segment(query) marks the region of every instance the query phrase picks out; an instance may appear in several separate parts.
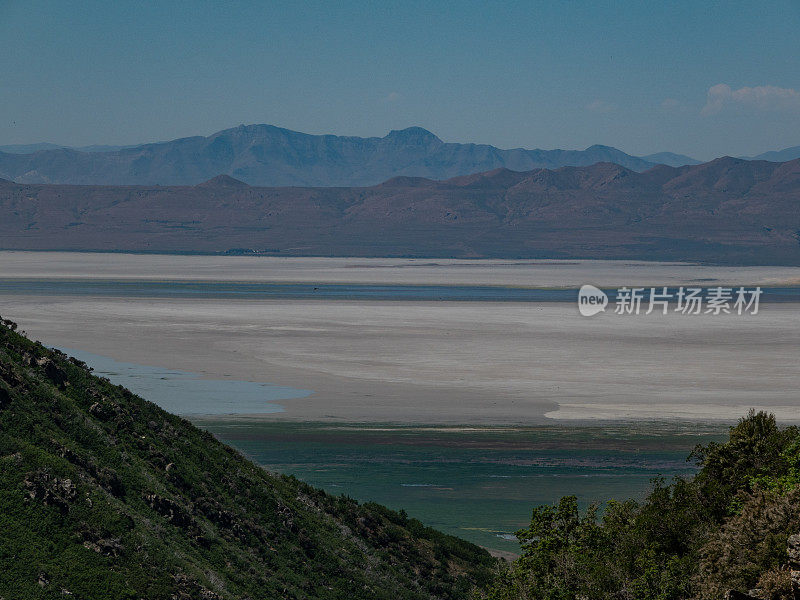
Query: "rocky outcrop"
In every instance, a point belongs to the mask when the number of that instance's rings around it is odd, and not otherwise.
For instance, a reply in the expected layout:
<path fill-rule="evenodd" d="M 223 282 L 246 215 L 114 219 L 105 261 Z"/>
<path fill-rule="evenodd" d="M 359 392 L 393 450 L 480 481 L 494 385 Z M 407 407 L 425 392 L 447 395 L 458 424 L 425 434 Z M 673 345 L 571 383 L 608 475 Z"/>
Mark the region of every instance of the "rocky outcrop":
<path fill-rule="evenodd" d="M 761 576 L 758 587 L 751 589 L 746 593 L 730 589 L 725 595 L 725 600 L 800 600 L 800 534 L 795 534 L 788 537 L 787 544 L 787 564 L 780 567 L 772 569 Z"/>
<path fill-rule="evenodd" d="M 790 535 L 788 539 L 788 547 L 787 551 L 788 557 L 788 565 L 790 572 L 792 587 L 795 597 L 800 597 L 800 534 Z"/>
<path fill-rule="evenodd" d="M 748 593 L 739 592 L 735 590 L 729 590 L 725 596 L 725 600 L 760 600 L 760 597 L 753 596 Z"/>
<path fill-rule="evenodd" d="M 56 506 L 64 512 L 68 510 L 70 504 L 76 500 L 77 496 L 76 486 L 71 479 L 58 477 L 45 470 L 41 470 L 35 472 L 29 473 L 24 480 L 24 485 L 27 495 L 30 500 L 38 500 L 44 503 L 45 505 Z"/>

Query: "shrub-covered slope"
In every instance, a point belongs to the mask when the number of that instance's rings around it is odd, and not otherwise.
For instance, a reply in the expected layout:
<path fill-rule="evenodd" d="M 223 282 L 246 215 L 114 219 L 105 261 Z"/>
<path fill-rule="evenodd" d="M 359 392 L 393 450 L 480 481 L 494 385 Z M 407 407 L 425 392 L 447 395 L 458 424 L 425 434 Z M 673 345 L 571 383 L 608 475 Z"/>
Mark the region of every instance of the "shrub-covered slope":
<path fill-rule="evenodd" d="M 16 334 L 12 322 L 0 323 L 0 598 L 18 600 L 33 598 L 123 599 L 366 598 L 416 599 L 465 597 L 470 587 L 487 582 L 495 562 L 482 548 L 422 526 L 419 522 L 375 504 L 360 504 L 346 497 L 334 497 L 291 478 L 270 474 L 196 427 L 92 373 L 82 363 Z"/>

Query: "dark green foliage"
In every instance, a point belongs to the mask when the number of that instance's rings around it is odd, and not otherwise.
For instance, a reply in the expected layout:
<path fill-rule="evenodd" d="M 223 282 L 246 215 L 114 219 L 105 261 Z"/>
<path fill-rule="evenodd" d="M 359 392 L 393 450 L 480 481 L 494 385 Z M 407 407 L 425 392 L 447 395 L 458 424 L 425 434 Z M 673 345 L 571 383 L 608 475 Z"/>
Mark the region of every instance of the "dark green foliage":
<path fill-rule="evenodd" d="M 361 505 L 347 497 L 334 497 L 291 478 L 267 473 L 207 433 L 89 372 L 85 365 L 19 336 L 7 322 L 0 325 L 0 599 L 67 598 L 91 600 L 159 599 L 366 598 L 416 599 L 464 597 L 474 585 L 488 583 L 495 562 L 483 549 L 431 529 L 405 515 L 374 504 Z"/>
<path fill-rule="evenodd" d="M 785 453 L 794 447 L 795 462 L 797 458 L 798 427 L 778 428 L 774 415 L 752 412 L 731 430 L 729 440 L 723 444 L 712 443 L 705 447 L 697 447 L 691 454 L 703 468 L 694 479 L 715 518 L 723 517 L 732 511 L 731 502 L 738 493 L 752 491 L 754 482 L 761 477 L 763 484 L 771 483 L 779 478 L 790 475 L 792 467 L 797 467 Z"/>
<path fill-rule="evenodd" d="M 558 505 L 535 508 L 530 527 L 517 533 L 523 548 L 522 556 L 508 568 L 501 571 L 489 591 L 476 591 L 478 597 L 499 600 L 523 599 L 556 600 L 586 599 L 661 600 L 696 598 L 707 600 L 721 599 L 729 588 L 745 592 L 759 585 L 770 598 L 783 598 L 787 592 L 786 549 L 788 535 L 800 532 L 800 432 L 796 427 L 778 428 L 773 415 L 751 412 L 730 430 L 728 441 L 695 448 L 689 458 L 698 463 L 699 471 L 692 479 L 677 478 L 669 484 L 657 479 L 645 502 L 608 502 L 599 518 L 596 505 L 581 514 L 574 497 L 563 498 Z"/>

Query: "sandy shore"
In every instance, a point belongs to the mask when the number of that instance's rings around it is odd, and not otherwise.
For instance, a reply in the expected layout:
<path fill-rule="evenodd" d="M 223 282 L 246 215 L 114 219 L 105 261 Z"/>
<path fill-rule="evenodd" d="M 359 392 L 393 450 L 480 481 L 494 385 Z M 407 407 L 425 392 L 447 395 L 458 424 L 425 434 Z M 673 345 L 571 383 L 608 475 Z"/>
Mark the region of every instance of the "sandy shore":
<path fill-rule="evenodd" d="M 201 373 L 208 377 L 260 381 L 314 390 L 312 397 L 282 402 L 287 412 L 261 417 L 300 420 L 462 424 L 540 423 L 549 419 L 648 418 L 736 419 L 751 406 L 768 408 L 784 419 L 800 420 L 800 345 L 800 305 L 769 304 L 757 316 L 622 316 L 606 314 L 584 319 L 571 303 L 291 301 L 170 300 L 78 297 L 2 296 L 0 314 L 14 319 L 33 337 L 51 345 L 77 348 L 123 361 Z"/>
<path fill-rule="evenodd" d="M 16 320 L 30 335 L 49 345 L 74 348 L 128 362 L 200 373 L 207 377 L 272 383 L 315 391 L 309 398 L 281 402 L 287 411 L 260 418 L 442 424 L 527 424 L 558 420 L 686 418 L 708 420 L 734 420 L 752 406 L 773 410 L 783 419 L 800 420 L 800 305 L 768 304 L 755 316 L 668 315 L 622 316 L 607 313 L 584 319 L 573 303 L 447 302 L 175 298 L 72 297 L 0 295 L 0 315 Z M 800 282 L 800 268 L 774 267 L 739 268 L 621 261 L 501 261 L 173 256 L 77 253 L 0 252 L 0 279 L 103 279 L 473 285 L 576 287 L 587 282 L 610 287 L 625 285 L 788 285 Z"/>
<path fill-rule="evenodd" d="M 145 255 L 98 253 L 0 251 L 0 277 L 42 279 L 70 278 L 217 281 L 290 282 L 433 285 L 488 285 L 534 287 L 579 287 L 585 283 L 609 287 L 644 285 L 759 285 L 763 286 L 800 285 L 800 267 L 736 267 L 627 261 L 500 260 L 423 259 L 264 257 Z"/>

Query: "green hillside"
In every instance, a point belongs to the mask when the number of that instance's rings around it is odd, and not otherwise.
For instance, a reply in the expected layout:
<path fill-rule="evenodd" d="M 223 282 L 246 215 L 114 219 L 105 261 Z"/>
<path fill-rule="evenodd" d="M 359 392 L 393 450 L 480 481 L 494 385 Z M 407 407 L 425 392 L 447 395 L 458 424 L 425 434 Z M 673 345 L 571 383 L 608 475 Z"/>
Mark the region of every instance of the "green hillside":
<path fill-rule="evenodd" d="M 48 598 L 100 600 L 331 598 L 407 599 L 464 598 L 475 585 L 483 586 L 490 580 L 496 562 L 481 548 L 423 526 L 420 522 L 376 504 L 362 504 L 345 497 L 334 497 L 289 477 L 270 474 L 196 427 L 94 374 L 82 363 L 18 335 L 12 322 L 0 324 L 0 599 L 9 600 Z"/>

